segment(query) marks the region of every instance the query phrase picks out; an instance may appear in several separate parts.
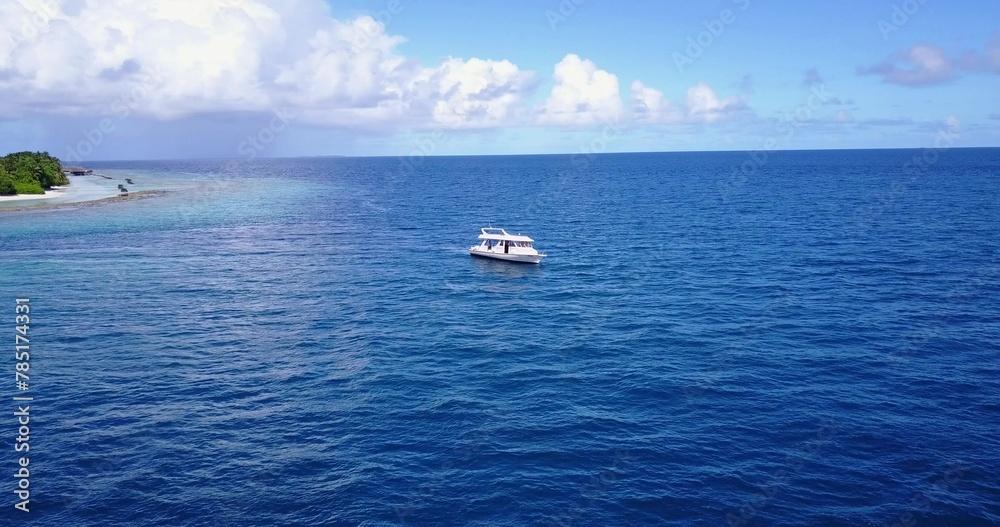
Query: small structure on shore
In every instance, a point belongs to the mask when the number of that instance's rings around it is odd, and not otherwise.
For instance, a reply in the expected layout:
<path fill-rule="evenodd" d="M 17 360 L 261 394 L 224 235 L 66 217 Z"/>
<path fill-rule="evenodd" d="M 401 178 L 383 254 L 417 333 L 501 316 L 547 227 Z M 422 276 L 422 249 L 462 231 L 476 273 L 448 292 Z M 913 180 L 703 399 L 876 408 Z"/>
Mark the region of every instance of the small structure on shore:
<path fill-rule="evenodd" d="M 92 174 L 93 172 L 92 170 L 77 166 L 62 166 L 60 170 L 64 173 L 67 173 L 71 175 L 78 176 Z"/>

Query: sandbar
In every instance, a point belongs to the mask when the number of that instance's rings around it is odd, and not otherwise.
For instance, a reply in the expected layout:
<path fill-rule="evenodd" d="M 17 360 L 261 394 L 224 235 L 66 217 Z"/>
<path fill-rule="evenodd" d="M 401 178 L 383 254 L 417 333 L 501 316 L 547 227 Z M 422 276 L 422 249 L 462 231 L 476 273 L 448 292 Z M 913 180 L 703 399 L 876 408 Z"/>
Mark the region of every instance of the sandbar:
<path fill-rule="evenodd" d="M 88 207 L 107 203 L 149 198 L 163 195 L 169 192 L 165 190 L 144 190 L 142 191 L 130 192 L 129 194 L 116 196 L 93 200 L 52 204 L 46 204 L 16 207 L 0 207 L 0 213 L 11 211 L 47 210 L 58 209 Z"/>

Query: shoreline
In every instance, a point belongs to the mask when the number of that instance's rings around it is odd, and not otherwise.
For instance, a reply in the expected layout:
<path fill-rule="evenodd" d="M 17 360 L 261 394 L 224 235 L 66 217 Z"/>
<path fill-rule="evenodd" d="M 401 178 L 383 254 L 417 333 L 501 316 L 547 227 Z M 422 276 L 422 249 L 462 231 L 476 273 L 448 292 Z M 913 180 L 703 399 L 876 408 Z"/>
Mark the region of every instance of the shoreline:
<path fill-rule="evenodd" d="M 132 200 L 139 200 L 164 195 L 171 191 L 161 190 L 143 190 L 129 193 L 127 196 L 115 196 L 93 200 L 75 202 L 52 204 L 44 204 L 15 207 L 0 207 L 0 213 L 12 211 L 54 210 L 59 209 L 85 207 L 95 206 L 108 203 Z"/>
<path fill-rule="evenodd" d="M 42 194 L 24 194 L 6 195 L 0 196 L 0 203 L 3 203 L 15 201 L 27 201 L 41 199 L 51 199 L 65 196 L 66 186 L 53 186 Z"/>

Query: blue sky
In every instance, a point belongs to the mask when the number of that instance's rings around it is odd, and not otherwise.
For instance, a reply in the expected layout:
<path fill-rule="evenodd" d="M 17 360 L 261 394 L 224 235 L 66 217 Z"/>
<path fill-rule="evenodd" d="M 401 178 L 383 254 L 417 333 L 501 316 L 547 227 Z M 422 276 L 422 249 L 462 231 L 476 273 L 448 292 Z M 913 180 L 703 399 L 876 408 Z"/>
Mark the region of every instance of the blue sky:
<path fill-rule="evenodd" d="M 988 1 L 964 1 L 960 7 L 937 0 L 806 3 L 788 0 L 648 1 L 559 0 L 462 3 L 439 0 L 150 0 L 133 4 L 124 0 L 2 0 L 0 23 L 11 36 L 0 48 L 0 151 L 43 150 L 71 160 L 325 155 L 480 154 L 643 151 L 925 147 L 946 133 L 954 146 L 1000 146 L 1000 6 Z"/>

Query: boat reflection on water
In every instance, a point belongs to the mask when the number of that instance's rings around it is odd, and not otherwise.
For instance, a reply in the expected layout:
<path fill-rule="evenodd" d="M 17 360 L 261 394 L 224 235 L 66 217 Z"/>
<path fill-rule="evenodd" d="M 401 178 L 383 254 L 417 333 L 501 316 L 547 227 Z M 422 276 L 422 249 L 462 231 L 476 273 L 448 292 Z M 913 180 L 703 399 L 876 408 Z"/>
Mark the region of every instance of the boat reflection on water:
<path fill-rule="evenodd" d="M 507 261 L 484 258 L 472 258 L 475 268 L 482 273 L 489 274 L 506 278 L 515 279 L 531 276 L 536 276 L 543 272 L 542 266 L 533 265 L 512 265 Z"/>

